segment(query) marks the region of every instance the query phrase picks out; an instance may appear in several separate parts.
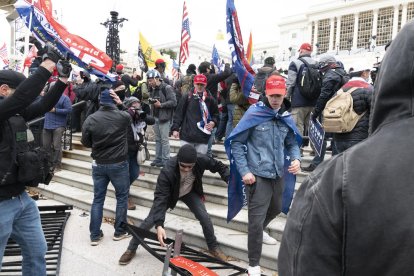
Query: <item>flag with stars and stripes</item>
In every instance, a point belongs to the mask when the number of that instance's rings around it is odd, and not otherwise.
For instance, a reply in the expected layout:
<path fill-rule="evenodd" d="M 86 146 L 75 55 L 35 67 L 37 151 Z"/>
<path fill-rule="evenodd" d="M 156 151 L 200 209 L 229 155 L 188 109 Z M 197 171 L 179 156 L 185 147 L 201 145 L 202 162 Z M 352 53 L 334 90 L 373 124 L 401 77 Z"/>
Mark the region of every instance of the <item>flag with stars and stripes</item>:
<path fill-rule="evenodd" d="M 218 51 L 214 43 L 212 53 L 212 63 L 217 67 L 219 72 L 223 71 L 222 70 L 222 62 L 219 55 Z"/>
<path fill-rule="evenodd" d="M 179 65 L 174 61 L 176 60 L 173 60 L 172 73 L 173 78 L 176 80 L 179 78 Z"/>
<path fill-rule="evenodd" d="M 188 44 L 191 37 L 190 32 L 189 20 L 188 13 L 186 6 L 186 4 L 184 1 L 183 8 L 182 26 L 181 39 L 180 55 L 179 59 L 180 63 L 185 63 L 189 56 L 189 53 Z"/>
<path fill-rule="evenodd" d="M 0 47 L 0 69 L 8 69 L 9 63 L 8 55 L 7 50 L 6 43 L 4 43 L 3 46 Z"/>

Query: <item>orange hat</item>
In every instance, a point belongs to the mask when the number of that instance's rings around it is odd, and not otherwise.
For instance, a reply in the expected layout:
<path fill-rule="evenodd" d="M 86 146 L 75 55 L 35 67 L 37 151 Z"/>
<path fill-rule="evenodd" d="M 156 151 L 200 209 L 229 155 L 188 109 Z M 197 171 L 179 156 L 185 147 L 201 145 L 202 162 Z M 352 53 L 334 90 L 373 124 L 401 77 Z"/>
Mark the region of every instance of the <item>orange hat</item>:
<path fill-rule="evenodd" d="M 194 84 L 202 84 L 207 85 L 207 79 L 205 75 L 201 74 L 197 75 L 194 78 Z"/>
<path fill-rule="evenodd" d="M 276 95 L 274 94 L 281 95 L 285 95 L 286 93 L 286 84 L 285 80 L 282 76 L 272 75 L 266 80 L 266 84 L 265 91 L 266 95 Z"/>

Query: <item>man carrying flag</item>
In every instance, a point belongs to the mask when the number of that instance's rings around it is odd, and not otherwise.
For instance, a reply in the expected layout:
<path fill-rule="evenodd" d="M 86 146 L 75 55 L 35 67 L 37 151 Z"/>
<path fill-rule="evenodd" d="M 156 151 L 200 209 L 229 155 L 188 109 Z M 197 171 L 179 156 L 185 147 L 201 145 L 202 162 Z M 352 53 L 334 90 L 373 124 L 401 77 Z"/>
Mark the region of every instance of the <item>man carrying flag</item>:
<path fill-rule="evenodd" d="M 247 111 L 237 126 L 226 141 L 225 145 L 230 161 L 231 173 L 229 181 L 229 209 L 228 220 L 232 219 L 246 202 L 248 206 L 248 256 L 249 260 L 248 275 L 261 275 L 259 263 L 264 239 L 272 240 L 263 230 L 282 210 L 282 194 L 285 185 L 290 193 L 286 198 L 283 194 L 283 200 L 287 199 L 289 207 L 292 196 L 291 182 L 283 181 L 285 159 L 284 150 L 286 149 L 291 161 L 287 171 L 291 174 L 297 174 L 300 170 L 300 152 L 299 148 L 300 136 L 296 137 L 298 132 L 291 116 L 287 111 L 289 107 L 288 101 L 283 99 L 286 93 L 286 87 L 284 78 L 280 76 L 270 76 L 266 82 L 266 95 L 262 102 L 252 105 Z M 241 191 L 238 198 L 237 191 Z M 293 186 L 295 181 L 293 177 Z"/>

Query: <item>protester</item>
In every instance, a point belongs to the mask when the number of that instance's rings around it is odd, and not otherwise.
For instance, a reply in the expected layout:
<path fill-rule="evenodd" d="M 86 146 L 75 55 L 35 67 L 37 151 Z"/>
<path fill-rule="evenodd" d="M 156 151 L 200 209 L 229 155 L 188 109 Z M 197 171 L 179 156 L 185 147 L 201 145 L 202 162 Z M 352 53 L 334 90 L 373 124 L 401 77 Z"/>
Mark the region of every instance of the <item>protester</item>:
<path fill-rule="evenodd" d="M 275 65 L 275 59 L 272 57 L 268 57 L 264 60 L 264 64 L 263 67 L 259 68 L 257 73 L 255 76 L 254 84 L 256 89 L 260 94 L 265 95 L 265 87 L 266 81 L 270 75 L 274 72 L 277 72 Z"/>
<path fill-rule="evenodd" d="M 335 149 L 335 154 L 338 154 L 342 152 L 364 140 L 368 137 L 369 122 L 372 96 L 373 92 L 373 87 L 369 84 L 370 70 L 369 66 L 365 65 L 359 65 L 359 67 L 355 67 L 354 71 L 350 74 L 351 78 L 342 88 L 344 92 L 348 92 L 352 91 L 353 109 L 358 115 L 362 115 L 355 126 L 350 132 L 342 133 L 333 133 L 333 141 Z"/>
<path fill-rule="evenodd" d="M 172 84 L 166 75 L 165 71 L 166 67 L 166 64 L 164 60 L 162 59 L 157 59 L 155 62 L 155 67 L 154 69 L 159 72 L 160 78 L 164 83 L 168 85 L 172 85 Z"/>
<path fill-rule="evenodd" d="M 53 108 L 48 112 L 45 115 L 43 134 L 43 147 L 49 152 L 51 161 L 55 170 L 58 171 L 62 169 L 61 161 L 62 157 L 62 140 L 63 134 L 66 129 L 68 115 L 72 112 L 72 105 L 70 101 L 69 97 L 63 94 L 59 100 Z"/>
<path fill-rule="evenodd" d="M 319 118 L 322 123 L 323 118 L 320 117 L 324 108 L 326 104 L 332 97 L 347 81 L 346 73 L 344 69 L 338 65 L 337 61 L 333 55 L 325 54 L 320 57 L 319 64 L 320 69 L 323 75 L 322 82 L 321 92 L 318 98 L 311 117 L 312 120 Z M 325 154 L 326 150 L 326 138 L 322 147 L 320 156 L 315 156 L 311 162 L 309 166 L 301 168 L 303 171 L 310 172 L 314 170 L 324 159 Z M 333 146 L 333 153 L 335 153 L 335 150 Z"/>
<path fill-rule="evenodd" d="M 33 136 L 26 122 L 44 114 L 52 109 L 59 99 L 65 89 L 71 67 L 67 61 L 60 60 L 64 57 L 55 49 L 49 45 L 44 51 L 43 61 L 34 73 L 27 80 L 23 74 L 8 70 L 0 70 L 0 177 L 1 181 L 0 188 L 0 270 L 4 252 L 10 236 L 21 247 L 22 261 L 22 272 L 23 276 L 36 275 L 46 275 L 46 261 L 45 257 L 47 246 L 41 223 L 39 212 L 36 203 L 25 191 L 25 186 L 37 186 L 39 182 L 47 180 L 42 177 L 44 170 L 41 171 L 39 162 L 43 161 L 32 147 Z M 49 93 L 39 100 L 34 102 L 55 68 L 59 60 L 58 73 L 60 77 Z"/>
<path fill-rule="evenodd" d="M 108 184 L 111 182 L 115 189 L 115 194 L 117 203 L 116 210 L 113 240 L 117 241 L 131 236 L 122 224 L 126 222 L 127 212 L 127 205 L 130 182 L 129 181 L 127 130 L 131 123 L 130 115 L 127 112 L 118 110 L 113 99 L 116 95 L 113 90 L 105 89 L 100 96 L 100 106 L 99 110 L 87 118 L 82 128 L 82 136 L 81 141 L 84 146 L 92 149 L 91 155 L 93 159 L 92 168 L 92 175 L 94 186 L 94 196 L 91 208 L 90 231 L 90 244 L 94 246 L 98 245 L 103 237 L 103 233 L 101 229 L 103 214 L 103 208 Z"/>
<path fill-rule="evenodd" d="M 234 106 L 234 110 L 232 124 L 233 130 L 234 129 L 250 106 L 250 104 L 248 100 L 244 95 L 238 80 L 236 76 L 230 88 L 230 101 Z M 231 131 L 229 134 L 230 135 Z"/>
<path fill-rule="evenodd" d="M 118 75 L 120 80 L 124 83 L 125 87 L 125 97 L 127 97 L 127 98 L 131 96 L 131 91 L 130 86 L 137 86 L 140 79 L 140 77 L 135 70 L 132 76 L 132 77 L 127 74 L 123 72 L 124 67 L 122 64 L 118 64 L 117 66 L 116 64 L 116 72 Z"/>
<path fill-rule="evenodd" d="M 146 143 L 145 134 L 146 129 L 148 125 L 154 125 L 155 120 L 150 114 L 150 109 L 148 105 L 142 103 L 135 97 L 131 97 L 125 101 L 124 104 L 128 112 L 131 117 L 132 122 L 128 130 L 127 138 L 128 142 L 128 152 L 129 174 L 130 186 L 137 179 L 139 175 L 140 169 L 139 165 L 137 161 L 137 154 L 139 149 L 144 150 L 144 143 Z M 135 210 L 136 207 L 129 196 L 128 201 L 128 210 Z"/>
<path fill-rule="evenodd" d="M 180 137 L 181 145 L 190 144 L 194 146 L 198 153 L 205 154 L 207 153 L 208 142 L 212 134 L 212 130 L 216 126 L 218 119 L 218 110 L 217 103 L 213 97 L 206 90 L 207 80 L 206 76 L 199 74 L 194 77 L 194 90 L 187 94 L 183 95 L 181 100 L 174 115 L 173 124 L 171 128 L 173 132 L 173 137 L 177 139 Z"/>
<path fill-rule="evenodd" d="M 319 166 L 300 187 L 289 214 L 284 232 L 278 259 L 278 271 L 280 276 L 303 275 L 410 275 L 414 269 L 414 264 L 411 257 L 414 253 L 414 240 L 410 238 L 413 228 L 414 213 L 410 211 L 414 208 L 412 180 L 414 176 L 413 163 L 413 156 L 410 151 L 414 134 L 413 101 L 413 73 L 406 68 L 412 68 L 414 29 L 414 22 L 410 21 L 403 27 L 389 48 L 383 60 L 373 96 L 370 121 L 370 137 Z"/>
<path fill-rule="evenodd" d="M 289 66 L 288 74 L 288 78 L 286 82 L 287 87 L 288 91 L 288 98 L 291 99 L 292 109 L 292 116 L 301 135 L 304 136 L 308 127 L 308 123 L 310 119 L 310 116 L 316 104 L 317 98 L 313 99 L 310 99 L 302 95 L 300 88 L 300 82 L 303 81 L 301 77 L 304 70 L 308 70 L 307 66 L 304 61 L 311 65 L 317 66 L 318 62 L 311 58 L 312 46 L 308 43 L 303 43 L 299 50 L 299 55 L 298 59 L 292 61 Z M 319 94 L 321 90 L 313 93 Z"/>
<path fill-rule="evenodd" d="M 170 148 L 169 141 L 170 125 L 172 120 L 174 108 L 177 104 L 175 94 L 173 88 L 169 85 L 161 81 L 160 74 L 155 70 L 149 70 L 147 73 L 147 79 L 149 86 L 149 92 L 150 96 L 149 101 L 151 105 L 152 114 L 155 119 L 154 129 L 156 146 L 156 155 L 154 160 L 150 165 L 160 167 L 164 166 L 165 162 L 169 160 L 170 156 Z"/>
<path fill-rule="evenodd" d="M 161 171 L 158 177 L 156 189 L 154 193 L 154 200 L 150 211 L 146 219 L 138 227 L 148 230 L 155 225 L 159 241 L 162 246 L 165 246 L 164 241 L 166 234 L 164 227 L 165 217 L 168 208 L 174 209 L 179 199 L 184 202 L 200 223 L 202 227 L 204 236 L 210 253 L 215 257 L 225 261 L 227 258 L 221 250 L 218 244 L 214 232 L 214 228 L 206 209 L 203 201 L 204 195 L 202 182 L 202 178 L 205 170 L 209 170 L 213 173 L 218 172 L 223 180 L 227 182 L 229 175 L 228 168 L 221 162 L 198 153 L 192 145 L 186 144 L 180 148 L 178 154 L 170 159 Z M 123 254 L 119 260 L 119 265 L 125 265 L 129 263 L 135 255 L 139 242 L 134 237 L 130 242 L 127 250 Z"/>
<path fill-rule="evenodd" d="M 248 210 L 248 255 L 249 261 L 248 274 L 252 276 L 261 275 L 260 262 L 262 247 L 262 243 L 276 244 L 276 240 L 263 231 L 266 227 L 282 210 L 282 200 L 284 164 L 284 150 L 286 149 L 291 161 L 288 171 L 296 175 L 300 170 L 300 151 L 295 135 L 297 131 L 292 119 L 287 119 L 289 103 L 284 97 L 286 93 L 285 79 L 280 76 L 271 76 L 266 80 L 264 101 L 250 107 L 247 113 L 254 112 L 256 118 L 242 120 L 229 137 L 232 153 L 239 173 L 245 186 L 247 198 Z"/>

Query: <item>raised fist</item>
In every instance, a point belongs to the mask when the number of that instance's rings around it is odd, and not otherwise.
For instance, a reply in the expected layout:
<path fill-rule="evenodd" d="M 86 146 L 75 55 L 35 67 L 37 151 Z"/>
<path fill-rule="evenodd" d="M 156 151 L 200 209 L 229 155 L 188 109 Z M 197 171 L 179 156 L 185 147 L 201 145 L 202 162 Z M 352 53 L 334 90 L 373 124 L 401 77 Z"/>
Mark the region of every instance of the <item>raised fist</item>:
<path fill-rule="evenodd" d="M 67 78 L 69 77 L 72 70 L 71 64 L 66 60 L 59 60 L 56 65 L 56 68 L 58 72 L 59 77 Z"/>

